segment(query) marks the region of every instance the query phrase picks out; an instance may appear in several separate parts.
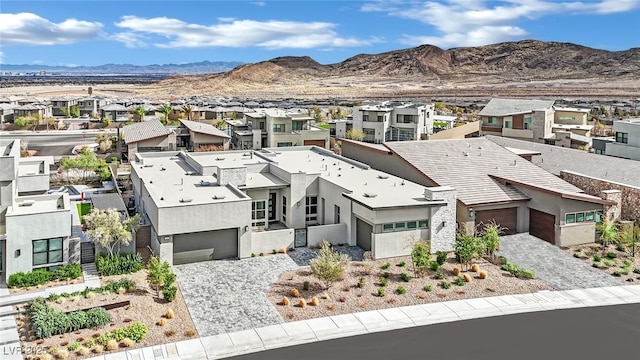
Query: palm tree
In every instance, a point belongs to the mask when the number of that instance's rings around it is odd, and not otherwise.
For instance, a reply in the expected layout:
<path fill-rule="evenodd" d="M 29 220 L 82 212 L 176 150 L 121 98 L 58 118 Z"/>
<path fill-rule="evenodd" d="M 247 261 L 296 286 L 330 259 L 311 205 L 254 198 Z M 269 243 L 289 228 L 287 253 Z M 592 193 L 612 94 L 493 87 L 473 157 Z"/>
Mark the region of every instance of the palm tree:
<path fill-rule="evenodd" d="M 133 113 L 139 117 L 139 121 L 142 122 L 144 121 L 144 116 L 146 115 L 146 111 L 144 107 L 143 106 L 139 106 L 134 109 L 133 108 Z"/>
<path fill-rule="evenodd" d="M 191 120 L 192 113 L 192 109 L 191 105 L 187 104 L 186 104 L 182 106 L 182 112 L 186 114 L 187 118 L 187 120 Z"/>
<path fill-rule="evenodd" d="M 173 109 L 170 104 L 164 104 L 158 108 L 158 111 L 165 115 L 165 123 L 169 123 L 169 115 L 173 110 Z"/>

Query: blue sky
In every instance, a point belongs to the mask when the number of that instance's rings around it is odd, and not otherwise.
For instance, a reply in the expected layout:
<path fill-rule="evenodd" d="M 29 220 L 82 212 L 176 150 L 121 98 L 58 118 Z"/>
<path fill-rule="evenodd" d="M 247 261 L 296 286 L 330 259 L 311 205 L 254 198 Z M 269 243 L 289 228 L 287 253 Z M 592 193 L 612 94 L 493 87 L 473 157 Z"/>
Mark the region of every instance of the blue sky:
<path fill-rule="evenodd" d="M 413 0 L 361 1 L 133 1 L 54 1 L 2 0 L 0 7 L 0 64 L 95 65 L 110 63 L 150 64 L 195 62 L 205 60 L 255 62 L 286 55 L 308 55 L 324 64 L 338 62 L 359 53 L 377 53 L 431 43 L 444 48 L 482 45 L 500 42 L 527 39 L 578 43 L 587 46 L 611 50 L 623 50 L 640 46 L 640 0 L 508 0 L 504 1 L 460 0 L 419 1 Z"/>

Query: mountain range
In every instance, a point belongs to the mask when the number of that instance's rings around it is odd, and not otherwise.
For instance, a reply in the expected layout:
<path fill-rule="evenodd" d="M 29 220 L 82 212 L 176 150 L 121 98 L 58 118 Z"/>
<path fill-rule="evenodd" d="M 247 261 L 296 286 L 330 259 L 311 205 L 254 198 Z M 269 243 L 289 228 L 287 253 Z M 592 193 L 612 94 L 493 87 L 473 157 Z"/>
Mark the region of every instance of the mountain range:
<path fill-rule="evenodd" d="M 181 74 L 188 75 L 225 72 L 244 63 L 236 61 L 225 62 L 219 61 L 202 61 L 200 62 L 178 64 L 159 64 L 143 65 L 121 64 L 107 64 L 95 66 L 65 66 L 26 64 L 19 65 L 11 64 L 0 64 L 0 72 L 37 73 L 43 71 L 49 74 L 62 75 L 87 75 L 91 74 L 100 75 L 160 75 Z"/>

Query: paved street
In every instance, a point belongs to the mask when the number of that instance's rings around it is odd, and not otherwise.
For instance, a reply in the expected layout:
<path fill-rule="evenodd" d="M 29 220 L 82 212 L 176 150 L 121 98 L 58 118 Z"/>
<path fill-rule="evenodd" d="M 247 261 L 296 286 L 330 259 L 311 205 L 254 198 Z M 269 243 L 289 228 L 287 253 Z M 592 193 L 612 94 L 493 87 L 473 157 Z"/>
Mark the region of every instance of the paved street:
<path fill-rule="evenodd" d="M 536 277 L 556 289 L 561 290 L 600 287 L 623 285 L 620 281 L 600 270 L 592 268 L 581 260 L 575 258 L 558 247 L 525 233 L 501 237 L 500 248 L 498 255 L 506 256 L 508 263 L 514 263 L 521 267 L 533 270 Z"/>
<path fill-rule="evenodd" d="M 640 304 L 633 304 L 529 313 L 461 321 L 436 325 L 416 327 L 324 341 L 260 352 L 229 358 L 239 360 L 262 360 L 299 359 L 312 360 L 339 359 L 454 359 L 492 360 L 511 359 L 523 360 L 562 359 L 598 360 L 612 358 L 640 359 Z"/>
<path fill-rule="evenodd" d="M 240 260 L 218 261 L 210 261 L 173 266 L 177 279 L 198 332 L 202 336 L 212 335 L 283 323 L 282 318 L 274 307 L 265 296 L 265 290 L 284 272 L 299 268 L 289 256 L 278 254 Z"/>

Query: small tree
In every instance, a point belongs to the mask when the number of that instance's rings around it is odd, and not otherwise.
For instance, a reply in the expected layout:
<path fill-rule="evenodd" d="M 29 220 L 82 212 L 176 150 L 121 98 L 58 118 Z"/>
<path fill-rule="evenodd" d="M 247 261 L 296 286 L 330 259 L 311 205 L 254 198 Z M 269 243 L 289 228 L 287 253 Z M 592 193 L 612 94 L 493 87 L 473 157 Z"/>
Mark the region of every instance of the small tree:
<path fill-rule="evenodd" d="M 316 258 L 311 261 L 310 266 L 312 272 L 323 284 L 326 290 L 334 283 L 342 279 L 349 261 L 347 257 L 331 250 L 330 244 L 326 240 L 321 243 L 319 252 Z"/>
<path fill-rule="evenodd" d="M 98 144 L 101 151 L 105 152 L 111 149 L 113 145 L 113 140 L 111 134 L 110 134 L 106 132 L 101 132 L 96 135 L 96 141 Z"/>
<path fill-rule="evenodd" d="M 23 129 L 29 125 L 29 119 L 26 117 L 19 117 L 14 120 L 14 123 L 18 128 Z"/>
<path fill-rule="evenodd" d="M 143 122 L 144 120 L 144 116 L 145 116 L 147 112 L 145 108 L 143 106 L 139 106 L 133 109 L 133 114 L 137 115 L 138 117 L 138 121 Z"/>
<path fill-rule="evenodd" d="M 485 249 L 487 254 L 492 262 L 495 262 L 495 252 L 499 249 L 500 243 L 500 237 L 503 233 L 504 229 L 498 224 L 492 221 L 487 225 L 485 226 L 482 232 L 481 240 L 484 244 Z"/>
<path fill-rule="evenodd" d="M 363 141 L 365 137 L 365 134 L 363 130 L 352 128 L 346 132 L 346 138 L 358 141 Z"/>
<path fill-rule="evenodd" d="M 321 108 L 317 105 L 312 105 L 308 110 L 308 115 L 314 118 L 316 122 L 320 122 L 322 120 L 323 116 L 323 112 Z"/>
<path fill-rule="evenodd" d="M 187 119 L 188 120 L 192 120 L 192 112 L 193 110 L 191 106 L 192 105 L 186 104 L 184 105 L 183 105 L 181 109 L 182 111 L 185 115 Z"/>
<path fill-rule="evenodd" d="M 77 105 L 72 105 L 69 109 L 69 113 L 72 118 L 78 118 L 80 115 L 80 110 L 78 105 L 76 104 Z"/>
<path fill-rule="evenodd" d="M 609 245 L 617 243 L 619 240 L 619 236 L 617 227 L 615 223 L 611 221 L 604 217 L 603 216 L 602 222 L 597 225 L 597 229 L 600 233 L 599 239 L 603 247 L 603 251 L 604 253 Z"/>
<path fill-rule="evenodd" d="M 169 116 L 170 114 L 173 110 L 172 106 L 169 104 L 164 104 L 158 108 L 158 111 L 164 114 L 164 123 L 165 125 L 169 123 Z"/>
<path fill-rule="evenodd" d="M 87 233 L 91 241 L 107 250 L 109 257 L 113 257 L 115 248 L 119 248 L 122 246 L 128 246 L 132 239 L 132 232 L 137 228 L 140 217 L 138 214 L 135 216 L 122 221 L 120 213 L 114 209 L 103 210 L 97 209 L 93 209 L 90 213 L 82 217 L 87 228 Z"/>
<path fill-rule="evenodd" d="M 430 258 L 430 247 L 429 243 L 423 240 L 420 240 L 413 243 L 412 249 L 411 256 L 414 269 L 414 273 L 422 277 L 427 270 L 429 269 L 431 261 Z"/>
<path fill-rule="evenodd" d="M 619 240 L 625 247 L 630 256 L 635 257 L 637 252 L 640 248 L 640 224 L 637 222 L 633 222 L 635 223 L 629 225 L 622 228 L 619 235 Z"/>
<path fill-rule="evenodd" d="M 155 288 L 156 292 L 156 296 L 159 297 L 159 292 L 161 287 L 165 285 L 170 286 L 171 284 L 169 280 L 174 279 L 175 281 L 175 275 L 171 272 L 169 264 L 165 261 L 161 261 L 159 258 L 154 256 L 150 258 L 150 260 L 147 266 L 148 273 L 147 280 L 151 286 Z"/>
<path fill-rule="evenodd" d="M 473 235 L 463 234 L 459 234 L 456 239 L 455 249 L 455 253 L 457 256 L 463 270 L 466 270 L 471 262 L 473 260 L 481 256 L 486 252 L 485 247 L 483 241 L 479 238 Z"/>

